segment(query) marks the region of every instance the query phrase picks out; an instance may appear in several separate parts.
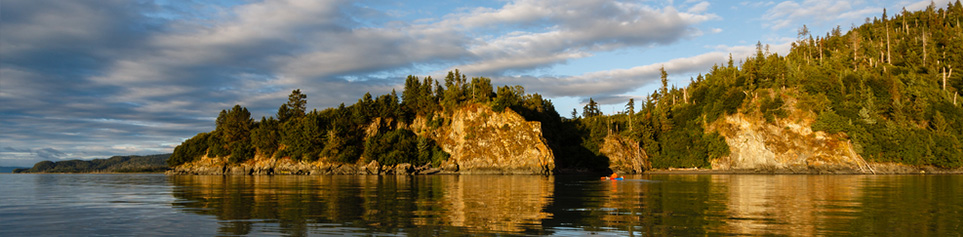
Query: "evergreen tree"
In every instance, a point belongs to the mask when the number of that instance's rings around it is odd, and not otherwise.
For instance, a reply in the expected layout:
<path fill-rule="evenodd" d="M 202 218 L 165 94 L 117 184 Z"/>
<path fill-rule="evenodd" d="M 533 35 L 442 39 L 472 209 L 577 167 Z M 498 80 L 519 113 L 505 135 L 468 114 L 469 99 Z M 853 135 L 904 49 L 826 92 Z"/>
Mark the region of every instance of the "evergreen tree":
<path fill-rule="evenodd" d="M 262 118 L 251 132 L 251 136 L 252 142 L 258 153 L 267 156 L 272 156 L 278 148 L 281 139 L 280 132 L 280 125 L 279 121 L 273 118 L 268 118 L 262 117 Z"/>
<path fill-rule="evenodd" d="M 595 99 L 589 98 L 589 102 L 583 107 L 583 113 L 582 117 L 587 118 L 589 118 L 602 115 L 602 112 L 599 107 L 598 103 L 593 100 Z"/>
<path fill-rule="evenodd" d="M 292 118 L 300 117 L 305 115 L 307 101 L 306 99 L 306 95 L 301 93 L 300 89 L 294 89 L 289 96 L 289 101 L 281 106 L 278 111 L 277 117 L 282 123 L 287 121 Z"/>

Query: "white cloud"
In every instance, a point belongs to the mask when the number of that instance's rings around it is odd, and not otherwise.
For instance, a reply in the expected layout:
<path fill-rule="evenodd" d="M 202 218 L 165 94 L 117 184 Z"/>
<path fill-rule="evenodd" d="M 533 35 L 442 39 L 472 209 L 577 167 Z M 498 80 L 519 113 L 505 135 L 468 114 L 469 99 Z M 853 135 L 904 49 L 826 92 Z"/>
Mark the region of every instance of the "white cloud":
<path fill-rule="evenodd" d="M 509 77 L 500 77 L 495 79 L 501 82 L 510 81 L 521 84 L 531 91 L 535 91 L 551 97 L 573 96 L 580 97 L 609 97 L 629 92 L 660 80 L 660 69 L 664 68 L 669 75 L 704 73 L 708 72 L 712 65 L 726 63 L 731 55 L 734 61 L 739 61 L 755 54 L 756 50 L 756 45 L 736 46 L 727 46 L 721 45 L 715 47 L 715 51 L 689 57 L 673 59 L 668 61 L 633 67 L 625 69 L 620 69 L 592 72 L 574 76 L 560 77 L 533 77 L 529 76 Z M 769 46 L 770 52 L 785 55 L 789 50 L 791 44 L 787 42 L 777 45 Z M 611 101 L 624 101 L 624 96 L 617 96 Z"/>
<path fill-rule="evenodd" d="M 525 32 L 516 31 L 494 36 L 490 39 L 478 38 L 470 48 L 471 53 L 481 59 L 450 68 L 465 68 L 467 73 L 484 74 L 497 74 L 506 70 L 523 70 L 549 66 L 577 58 L 589 56 L 594 52 L 606 51 L 626 47 L 645 47 L 661 44 L 670 44 L 680 39 L 701 34 L 693 25 L 719 17 L 713 14 L 702 14 L 709 3 L 700 3 L 691 8 L 689 12 L 680 12 L 670 6 L 659 9 L 641 4 L 598 0 L 596 1 L 520 1 L 507 4 L 502 9 L 477 8 L 466 13 L 447 16 L 438 26 L 483 30 L 489 30 L 501 27 L 533 29 Z M 504 63 L 508 60 L 521 62 L 517 64 Z"/>
<path fill-rule="evenodd" d="M 156 36 L 149 41 L 148 46 L 153 52 L 117 61 L 109 75 L 95 78 L 96 81 L 108 84 L 116 83 L 123 84 L 134 82 L 151 82 L 183 79 L 169 73 L 199 65 L 214 65 L 228 69 L 238 66 L 254 66 L 268 69 L 276 56 L 291 53 L 302 41 L 311 40 L 315 35 L 346 30 L 341 24 L 348 19 L 338 9 L 339 5 L 337 1 L 308 1 L 285 0 L 254 3 L 235 7 L 231 13 L 205 24 L 198 24 L 188 21 L 174 22 L 181 31 Z"/>
<path fill-rule="evenodd" d="M 766 7 L 771 6 L 776 4 L 775 2 L 771 1 L 744 1 L 739 3 L 741 4 L 739 5 L 746 6 L 747 6 L 755 8 L 762 7 Z"/>
<path fill-rule="evenodd" d="M 905 6 L 907 11 L 914 11 L 923 10 L 932 4 L 934 4 L 936 8 L 945 8 L 951 0 L 920 0 L 922 1 L 910 2 L 901 2 L 900 5 Z M 898 9 L 892 9 L 895 10 L 900 10 Z"/>
<path fill-rule="evenodd" d="M 687 10 L 687 12 L 692 13 L 699 13 L 707 11 L 710 4 L 711 3 L 704 1 L 694 5 Z"/>
<path fill-rule="evenodd" d="M 508 3 L 499 8 L 478 8 L 445 16 L 439 21 L 426 21 L 388 24 L 384 26 L 362 26 L 349 15 L 351 4 L 343 1 L 313 1 L 284 0 L 251 3 L 237 6 L 212 19 L 201 22 L 175 21 L 169 34 L 158 34 L 146 41 L 144 53 L 128 55 L 114 60 L 105 74 L 90 78 L 99 84 L 122 87 L 167 88 L 163 90 L 128 89 L 116 100 L 142 103 L 145 108 L 174 108 L 150 103 L 172 103 L 155 98 L 186 96 L 217 88 L 224 94 L 235 94 L 234 99 L 253 92 L 279 94 L 287 88 L 314 85 L 344 86 L 347 91 L 333 91 L 322 87 L 316 91 L 334 101 L 366 90 L 389 90 L 394 87 L 377 82 L 363 82 L 371 75 L 383 72 L 408 71 L 418 65 L 431 65 L 452 69 L 457 68 L 474 75 L 497 75 L 547 67 L 602 52 L 628 47 L 645 47 L 676 42 L 677 40 L 702 34 L 695 25 L 719 17 L 706 11 L 710 3 L 701 1 L 681 13 L 671 6 L 656 8 L 644 4 L 605 0 L 581 1 L 556 1 L 524 0 Z M 268 82 L 252 83 L 250 79 L 235 76 L 238 72 L 262 75 Z M 274 85 L 275 91 L 259 90 L 266 85 Z M 204 85 L 192 85 L 202 78 Z M 502 32 L 502 28 L 519 30 Z M 361 81 L 345 80 L 360 77 Z"/>

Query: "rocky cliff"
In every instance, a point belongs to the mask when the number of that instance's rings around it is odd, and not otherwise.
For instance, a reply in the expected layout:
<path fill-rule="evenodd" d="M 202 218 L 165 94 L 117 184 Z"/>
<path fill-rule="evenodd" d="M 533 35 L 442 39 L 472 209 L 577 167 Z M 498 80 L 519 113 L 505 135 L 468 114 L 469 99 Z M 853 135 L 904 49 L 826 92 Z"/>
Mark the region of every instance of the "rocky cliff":
<path fill-rule="evenodd" d="M 825 173 L 844 172 L 869 173 L 873 172 L 872 167 L 855 152 L 849 139 L 843 134 L 829 134 L 819 131 L 814 132 L 811 128 L 814 116 L 797 113 L 782 119 L 777 118 L 773 123 L 766 122 L 760 115 L 749 115 L 742 113 L 736 113 L 722 118 L 708 125 L 708 131 L 716 131 L 725 138 L 730 150 L 730 155 L 711 161 L 713 170 L 737 170 L 780 171 L 804 173 Z"/>
<path fill-rule="evenodd" d="M 522 116 L 508 109 L 503 112 L 494 112 L 489 106 L 473 104 L 448 112 L 440 112 L 429 118 L 420 115 L 411 125 L 400 124 L 395 126 L 407 127 L 420 136 L 426 136 L 435 140 L 444 151 L 452 156 L 438 167 L 433 167 L 429 165 L 415 166 L 411 164 L 381 165 L 369 158 L 362 159 L 356 164 L 348 164 L 323 161 L 296 161 L 289 158 L 283 158 L 258 156 L 238 164 L 231 164 L 226 157 L 204 157 L 173 168 L 168 174 L 234 175 L 309 174 L 422 174 L 445 173 L 532 174 L 550 174 L 554 168 L 554 156 L 543 137 L 540 123 L 525 120 Z M 384 124 L 393 124 L 375 118 L 368 130 L 375 130 Z"/>
<path fill-rule="evenodd" d="M 420 135 L 425 135 L 436 140 L 441 147 L 451 155 L 445 167 L 457 166 L 460 173 L 549 174 L 554 168 L 554 155 L 543 136 L 540 122 L 525 120 L 522 116 L 507 108 L 502 112 L 496 112 L 487 106 L 475 104 L 462 107 L 452 112 L 450 116 L 441 115 L 433 119 L 444 119 L 443 125 L 433 129 L 427 119 L 422 117 L 417 119 L 412 126 L 413 130 Z"/>
<path fill-rule="evenodd" d="M 639 142 L 616 134 L 610 134 L 604 138 L 604 142 L 600 151 L 603 154 L 609 159 L 609 167 L 613 172 L 626 174 L 641 173 L 647 170 L 651 169 L 647 154 L 639 146 Z"/>

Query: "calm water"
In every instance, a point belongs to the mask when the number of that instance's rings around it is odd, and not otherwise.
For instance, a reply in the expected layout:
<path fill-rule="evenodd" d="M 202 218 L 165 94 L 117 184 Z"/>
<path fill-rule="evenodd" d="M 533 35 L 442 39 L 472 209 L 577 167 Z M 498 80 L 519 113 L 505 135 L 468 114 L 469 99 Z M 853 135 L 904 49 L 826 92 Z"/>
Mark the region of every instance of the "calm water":
<path fill-rule="evenodd" d="M 0 176 L 0 236 L 75 235 L 375 235 L 452 235 L 475 234 L 541 235 L 694 235 L 717 234 L 754 235 L 837 235 L 958 236 L 963 234 L 963 176 L 867 176 L 747 175 L 644 175 L 627 177 L 625 182 L 600 181 L 593 177 L 576 177 L 452 175 L 401 177 L 389 176 L 258 176 L 231 177 L 213 176 L 4 174 Z"/>

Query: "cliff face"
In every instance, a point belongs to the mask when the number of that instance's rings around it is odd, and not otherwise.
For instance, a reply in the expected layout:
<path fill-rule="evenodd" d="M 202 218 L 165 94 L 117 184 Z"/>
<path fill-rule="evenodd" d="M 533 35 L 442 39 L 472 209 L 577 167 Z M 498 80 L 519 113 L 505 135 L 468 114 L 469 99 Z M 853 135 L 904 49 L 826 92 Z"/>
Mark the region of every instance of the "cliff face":
<path fill-rule="evenodd" d="M 460 173 L 500 173 L 523 174 L 550 174 L 554 168 L 554 155 L 543 136 L 540 122 L 527 121 L 520 115 L 509 109 L 499 113 L 493 111 L 490 107 L 476 104 L 462 107 L 456 110 L 450 116 L 440 116 L 446 121 L 436 129 L 431 128 L 426 118 L 417 118 L 412 127 L 415 132 L 435 139 L 442 148 L 451 155 L 445 167 L 457 166 Z"/>
<path fill-rule="evenodd" d="M 637 173 L 641 173 L 651 168 L 647 154 L 639 146 L 639 142 L 632 139 L 626 138 L 616 134 L 610 134 L 604 138 L 604 143 L 599 151 L 609 158 L 609 168 L 616 173 L 625 173 L 630 174 Z"/>
<path fill-rule="evenodd" d="M 726 116 L 709 125 L 707 131 L 718 131 L 724 138 L 730 149 L 730 155 L 711 161 L 713 169 L 720 170 L 758 170 L 804 172 L 853 172 L 864 173 L 873 172 L 871 167 L 855 152 L 849 139 L 841 134 L 827 134 L 821 131 L 817 132 L 812 131 L 811 126 L 813 120 L 811 116 L 795 114 L 786 119 L 776 119 L 773 124 L 767 122 L 759 116 L 738 113 Z"/>

